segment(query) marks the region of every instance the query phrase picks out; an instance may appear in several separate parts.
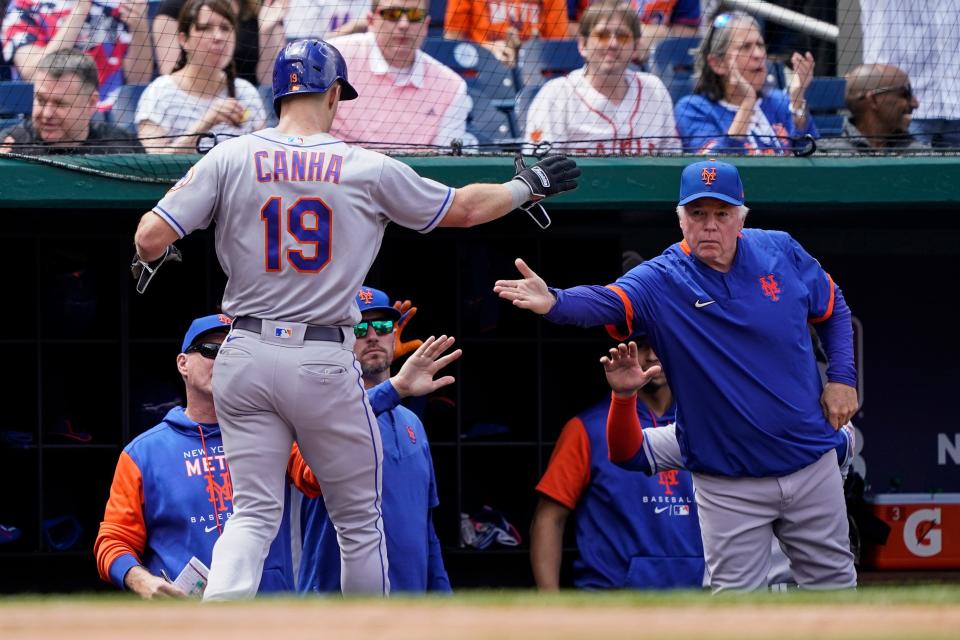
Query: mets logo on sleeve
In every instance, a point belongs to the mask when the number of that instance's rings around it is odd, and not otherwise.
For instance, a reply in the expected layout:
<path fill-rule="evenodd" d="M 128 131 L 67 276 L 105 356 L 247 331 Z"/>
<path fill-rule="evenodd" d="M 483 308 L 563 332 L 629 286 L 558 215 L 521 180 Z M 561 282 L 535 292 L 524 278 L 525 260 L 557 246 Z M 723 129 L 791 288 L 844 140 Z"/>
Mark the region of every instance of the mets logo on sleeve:
<path fill-rule="evenodd" d="M 416 437 L 416 433 L 412 427 L 407 425 L 406 430 L 407 434 L 409 439 L 410 439 L 411 443 L 416 444 L 417 439 Z"/>
<path fill-rule="evenodd" d="M 188 184 L 192 180 L 194 173 L 194 167 L 191 167 L 187 172 L 174 186 L 170 188 L 169 192 L 174 192 L 180 189 Z"/>
<path fill-rule="evenodd" d="M 762 290 L 764 296 L 768 297 L 772 302 L 776 302 L 780 300 L 779 296 L 782 292 L 776 279 L 773 274 L 769 274 L 769 275 L 759 278 Z"/>

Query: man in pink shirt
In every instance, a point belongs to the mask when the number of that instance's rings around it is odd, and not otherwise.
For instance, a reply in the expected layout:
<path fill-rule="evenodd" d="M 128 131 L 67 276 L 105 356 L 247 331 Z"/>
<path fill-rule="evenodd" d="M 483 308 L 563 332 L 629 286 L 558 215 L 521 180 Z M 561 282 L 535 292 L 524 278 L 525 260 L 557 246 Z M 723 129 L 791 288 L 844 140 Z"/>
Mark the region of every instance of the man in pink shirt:
<path fill-rule="evenodd" d="M 416 145 L 449 146 L 452 139 L 464 139 L 467 117 L 473 105 L 464 82 L 455 72 L 420 50 L 429 25 L 429 0 L 374 0 L 368 19 L 369 32 L 333 38 L 329 41 L 342 53 L 352 73 L 351 78 L 360 98 L 340 104 L 330 133 L 347 142 L 358 142 L 378 150 L 417 151 Z"/>

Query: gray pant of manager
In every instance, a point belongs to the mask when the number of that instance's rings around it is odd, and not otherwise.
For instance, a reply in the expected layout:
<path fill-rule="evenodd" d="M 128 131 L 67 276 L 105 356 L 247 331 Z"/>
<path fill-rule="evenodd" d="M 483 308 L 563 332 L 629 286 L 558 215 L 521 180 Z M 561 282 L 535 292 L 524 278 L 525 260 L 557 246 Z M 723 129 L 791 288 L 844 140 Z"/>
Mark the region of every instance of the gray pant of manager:
<path fill-rule="evenodd" d="M 856 587 L 856 573 L 849 545 L 848 523 L 842 481 L 835 451 L 831 449 L 817 461 L 799 471 L 782 477 L 734 478 L 694 473 L 696 497 L 706 560 L 711 576 L 711 587 L 715 593 L 729 590 L 746 591 L 766 588 L 771 559 L 772 536 L 777 537 L 791 563 L 795 579 L 801 588 L 818 589 L 843 589 Z"/>

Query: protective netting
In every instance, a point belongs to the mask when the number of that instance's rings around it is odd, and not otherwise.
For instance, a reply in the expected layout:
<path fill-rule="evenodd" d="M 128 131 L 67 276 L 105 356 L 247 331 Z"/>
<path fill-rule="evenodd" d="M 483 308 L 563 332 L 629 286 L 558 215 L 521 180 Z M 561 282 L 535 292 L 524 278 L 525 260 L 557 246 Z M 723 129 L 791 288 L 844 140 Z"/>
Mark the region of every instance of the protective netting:
<path fill-rule="evenodd" d="M 595 155 L 764 154 L 950 154 L 960 150 L 960 82 L 954 61 L 960 57 L 960 0 L 633 0 L 627 3 L 579 0 L 281 0 L 2 0 L 5 4 L 0 39 L 0 150 L 91 169 L 64 156 L 70 154 L 122 155 L 92 164 L 131 179 L 167 182 L 170 166 L 143 161 L 138 154 L 196 153 L 221 140 L 275 125 L 273 61 L 287 42 L 312 36 L 329 40 L 343 53 L 358 100 L 340 102 L 330 133 L 339 138 L 392 154 L 486 154 L 559 151 Z"/>

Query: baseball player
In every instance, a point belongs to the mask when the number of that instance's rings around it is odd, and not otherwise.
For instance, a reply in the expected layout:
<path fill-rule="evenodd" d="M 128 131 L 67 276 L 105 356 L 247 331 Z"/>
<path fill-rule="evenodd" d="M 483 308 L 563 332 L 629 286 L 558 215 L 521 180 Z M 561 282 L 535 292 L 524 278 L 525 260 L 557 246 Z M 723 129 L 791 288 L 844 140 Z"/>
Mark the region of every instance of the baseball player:
<path fill-rule="evenodd" d="M 171 408 L 161 423 L 143 433 L 126 446 L 120 456 L 94 550 L 101 579 L 148 599 L 163 597 L 184 597 L 183 593 L 161 575 L 176 577 L 194 556 L 206 565 L 210 565 L 213 548 L 233 512 L 230 471 L 224 460 L 222 439 L 213 400 L 212 377 L 215 357 L 230 328 L 230 319 L 223 315 L 211 315 L 194 320 L 185 335 L 176 365 L 184 380 L 187 400 L 186 407 Z M 259 586 L 259 592 L 294 591 L 294 578 L 290 542 L 289 519 L 284 516 L 278 535 L 273 539 Z"/>
<path fill-rule="evenodd" d="M 343 58 L 335 48 L 318 39 L 290 42 L 277 57 L 272 81 L 279 126 L 225 141 L 200 160 L 141 221 L 135 237 L 137 274 L 154 272 L 172 252 L 171 242 L 216 220 L 216 250 L 227 279 L 222 306 L 236 320 L 217 361 L 214 392 L 234 484 L 235 512 L 215 548 L 205 600 L 223 600 L 253 596 L 259 581 L 266 552 L 279 523 L 288 456 L 294 439 L 324 489 L 325 504 L 338 533 L 342 563 L 341 588 L 345 594 L 388 594 L 388 563 L 381 513 L 381 441 L 353 352 L 353 330 L 360 317 L 354 298 L 379 249 L 385 227 L 391 221 L 425 233 L 439 226 L 470 226 L 496 220 L 519 206 L 574 188 L 580 172 L 573 161 L 558 155 L 522 170 L 505 184 L 473 184 L 456 190 L 420 176 L 401 162 L 337 140 L 328 134 L 339 101 L 356 98 Z"/>
<path fill-rule="evenodd" d="M 759 589 L 765 584 L 772 535 L 777 537 L 791 562 L 798 584 L 810 588 L 848 588 L 856 586 L 841 479 L 834 450 L 843 435 L 837 431 L 858 410 L 850 312 L 839 288 L 814 258 L 786 233 L 743 228 L 747 212 L 740 177 L 735 166 L 711 160 L 690 164 L 682 172 L 678 216 L 684 240 L 635 268 L 607 287 L 585 286 L 564 290 L 552 289 L 520 259 L 516 260 L 523 279 L 497 281 L 494 289 L 501 297 L 558 323 L 625 325 L 625 333 L 645 332 L 668 372 L 678 405 L 677 432 L 685 466 L 694 474 L 705 555 L 714 591 Z M 806 323 L 815 323 L 829 360 L 828 383 L 821 385 Z"/>

